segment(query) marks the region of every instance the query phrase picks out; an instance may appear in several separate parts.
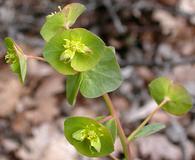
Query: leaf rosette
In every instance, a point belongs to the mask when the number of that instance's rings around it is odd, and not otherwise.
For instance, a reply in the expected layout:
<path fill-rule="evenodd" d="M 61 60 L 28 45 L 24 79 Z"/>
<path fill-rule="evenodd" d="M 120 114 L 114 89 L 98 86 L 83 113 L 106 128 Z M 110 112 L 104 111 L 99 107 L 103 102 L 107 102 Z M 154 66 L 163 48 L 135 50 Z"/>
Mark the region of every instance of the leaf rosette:
<path fill-rule="evenodd" d="M 8 37 L 4 40 L 7 50 L 5 57 L 6 63 L 9 63 L 12 71 L 17 74 L 21 82 L 24 83 L 26 75 L 27 69 L 27 59 L 22 50 L 11 38 Z"/>
<path fill-rule="evenodd" d="M 103 41 L 101 39 L 91 32 L 87 31 L 86 29 L 80 28 L 76 28 L 74 29 L 62 30 L 57 33 L 48 43 L 46 43 L 43 54 L 44 57 L 49 64 L 60 73 L 66 75 L 73 75 L 79 72 L 83 72 L 92 69 L 99 61 L 103 52 L 105 45 Z"/>
<path fill-rule="evenodd" d="M 110 132 L 105 126 L 90 118 L 84 117 L 70 117 L 65 120 L 64 125 L 64 132 L 65 136 L 70 143 L 75 147 L 80 154 L 90 157 L 100 157 L 105 156 L 109 154 L 114 150 L 112 134 Z"/>

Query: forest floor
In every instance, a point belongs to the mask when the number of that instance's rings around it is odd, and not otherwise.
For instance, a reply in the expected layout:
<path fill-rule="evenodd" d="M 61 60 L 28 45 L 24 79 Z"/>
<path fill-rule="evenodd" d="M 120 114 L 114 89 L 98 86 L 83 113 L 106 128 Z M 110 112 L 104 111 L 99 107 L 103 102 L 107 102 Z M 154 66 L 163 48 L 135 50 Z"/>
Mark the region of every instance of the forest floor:
<path fill-rule="evenodd" d="M 70 107 L 67 103 L 65 95 L 65 77 L 57 73 L 46 63 L 30 60 L 28 64 L 28 74 L 26 84 L 22 86 L 15 75 L 12 74 L 8 66 L 4 61 L 5 50 L 3 44 L 3 39 L 7 36 L 13 37 L 16 42 L 23 48 L 26 54 L 41 56 L 44 43 L 39 33 L 41 27 L 45 20 L 45 16 L 57 9 L 59 5 L 63 6 L 71 2 L 79 2 L 87 5 L 87 10 L 73 27 L 83 27 L 88 29 L 100 36 L 107 44 L 115 47 L 117 52 L 117 58 L 120 65 L 124 81 L 118 90 L 110 94 L 112 98 L 113 102 L 120 114 L 120 119 L 127 135 L 152 111 L 156 104 L 149 95 L 147 88 L 150 81 L 154 78 L 160 76 L 166 76 L 183 84 L 188 90 L 192 96 L 194 102 L 195 93 L 195 1 L 191 0 L 82 0 L 78 1 L 64 0 L 0 0 L 0 95 L 0 160 L 89 160 L 89 158 L 83 157 L 77 154 L 75 150 L 65 139 L 63 133 L 63 122 L 65 117 L 75 115 L 80 115 L 94 117 L 108 113 L 102 98 L 92 99 L 86 99 L 79 95 L 75 107 Z M 179 118 L 171 116 L 160 110 L 153 118 L 150 122 L 161 122 L 166 124 L 166 128 L 160 132 L 149 137 L 135 141 L 131 147 L 133 156 L 135 160 L 195 160 L 195 106 L 189 113 Z M 114 155 L 122 158 L 122 150 L 118 139 L 117 138 Z M 98 158 L 102 160 L 107 158 Z"/>

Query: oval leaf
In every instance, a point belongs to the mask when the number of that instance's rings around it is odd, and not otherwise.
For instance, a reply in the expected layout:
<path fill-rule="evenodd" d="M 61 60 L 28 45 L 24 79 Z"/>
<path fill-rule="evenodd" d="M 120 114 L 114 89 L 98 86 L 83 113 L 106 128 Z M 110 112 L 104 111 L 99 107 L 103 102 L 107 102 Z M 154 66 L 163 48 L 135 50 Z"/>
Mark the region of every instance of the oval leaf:
<path fill-rule="evenodd" d="M 109 47 L 105 47 L 103 56 L 102 57 L 99 63 L 92 69 L 86 72 L 83 72 L 83 80 L 81 84 L 80 90 L 82 95 L 88 98 L 95 98 L 100 96 L 108 92 L 110 92 L 116 90 L 120 85 L 122 81 L 121 73 L 120 72 L 120 68 L 117 62 L 115 57 L 115 53 L 114 49 Z"/>
<path fill-rule="evenodd" d="M 162 108 L 162 109 L 171 114 L 176 115 L 181 115 L 186 113 L 191 109 L 192 105 L 192 99 L 191 97 L 185 88 L 179 84 L 175 83 L 168 79 L 164 77 L 160 77 L 152 81 L 149 85 L 149 90 L 151 95 L 158 104 L 160 104 L 163 100 L 163 99 L 167 97 L 171 100 L 165 104 Z"/>
<path fill-rule="evenodd" d="M 145 128 L 143 128 L 138 132 L 136 132 L 138 133 L 133 136 L 135 137 L 130 137 L 132 138 L 128 140 L 134 140 L 139 138 L 148 136 L 157 132 L 158 132 L 166 127 L 164 124 L 157 123 L 155 124 L 150 124 L 143 127 Z"/>
<path fill-rule="evenodd" d="M 73 3 L 66 5 L 62 10 L 62 11 L 65 15 L 65 24 L 66 28 L 68 28 L 72 26 L 80 15 L 86 10 L 86 7 L 83 5 L 79 3 Z"/>
<path fill-rule="evenodd" d="M 110 132 L 106 127 L 94 120 L 90 118 L 84 117 L 70 117 L 65 120 L 64 125 L 64 132 L 65 136 L 70 143 L 77 149 L 77 151 L 83 155 L 90 157 L 98 157 L 105 156 L 111 153 L 114 149 L 112 136 Z"/>

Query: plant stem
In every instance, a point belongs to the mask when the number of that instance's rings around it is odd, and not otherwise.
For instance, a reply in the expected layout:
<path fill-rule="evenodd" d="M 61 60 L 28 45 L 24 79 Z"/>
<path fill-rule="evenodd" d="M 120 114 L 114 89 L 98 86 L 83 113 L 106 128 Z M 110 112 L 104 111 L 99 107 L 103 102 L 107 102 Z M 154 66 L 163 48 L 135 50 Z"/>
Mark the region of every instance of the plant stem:
<path fill-rule="evenodd" d="M 113 118 L 110 114 L 110 116 L 106 116 L 106 117 L 100 120 L 99 119 L 99 123 L 104 123 L 112 119 Z"/>
<path fill-rule="evenodd" d="M 143 122 L 139 125 L 137 129 L 136 129 L 129 135 L 128 140 L 129 141 L 131 141 L 138 132 L 144 127 L 153 116 L 159 109 L 169 101 L 170 101 L 170 99 L 166 97 L 165 97 L 161 103 L 151 112 Z"/>
<path fill-rule="evenodd" d="M 108 157 L 113 160 L 119 160 L 119 159 L 111 155 L 108 156 Z"/>
<path fill-rule="evenodd" d="M 32 59 L 38 60 L 46 62 L 46 60 L 42 57 L 40 57 L 32 55 L 26 55 L 27 58 Z"/>
<path fill-rule="evenodd" d="M 131 154 L 129 144 L 126 136 L 125 135 L 125 134 L 120 121 L 118 117 L 115 109 L 110 98 L 108 94 L 104 94 L 103 97 L 104 100 L 110 112 L 110 113 L 115 120 L 116 124 L 117 124 L 117 128 L 119 136 L 123 149 L 126 159 L 127 160 L 131 160 Z"/>

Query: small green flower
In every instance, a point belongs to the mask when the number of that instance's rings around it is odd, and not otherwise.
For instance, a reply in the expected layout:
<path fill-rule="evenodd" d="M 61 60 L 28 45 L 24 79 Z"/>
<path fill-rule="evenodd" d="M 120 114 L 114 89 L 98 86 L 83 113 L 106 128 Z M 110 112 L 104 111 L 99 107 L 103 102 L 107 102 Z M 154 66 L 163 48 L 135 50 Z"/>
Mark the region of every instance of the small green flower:
<path fill-rule="evenodd" d="M 91 125 L 88 125 L 82 129 L 79 130 L 73 133 L 72 137 L 77 140 L 82 142 L 83 141 L 86 139 L 87 140 L 90 142 L 90 148 L 93 153 L 93 151 L 92 147 L 98 152 L 100 152 L 101 148 L 101 146 L 100 137 L 103 136 L 102 130 L 99 126 L 98 128 L 93 124 L 89 124 Z"/>
<path fill-rule="evenodd" d="M 74 57 L 76 53 L 79 54 L 79 53 L 84 54 L 86 55 L 90 53 L 91 51 L 86 45 L 79 41 L 70 40 L 68 39 L 64 39 L 65 43 L 63 46 L 64 46 L 65 50 L 61 55 L 60 58 L 60 60 L 64 62 L 65 63 L 67 63 L 71 61 Z"/>
<path fill-rule="evenodd" d="M 11 64 L 17 63 L 18 59 L 17 55 L 15 54 L 12 48 L 8 48 L 7 51 L 5 58 L 6 62 L 6 63 Z"/>
<path fill-rule="evenodd" d="M 103 41 L 98 37 L 91 32 L 87 31 L 86 29 L 80 28 L 76 28 L 74 29 L 62 30 L 55 35 L 48 43 L 46 43 L 43 53 L 43 55 L 47 62 L 60 73 L 66 75 L 73 75 L 79 72 L 83 72 L 91 69 L 96 65 L 97 65 L 101 57 L 104 53 L 104 49 L 105 45 Z"/>

